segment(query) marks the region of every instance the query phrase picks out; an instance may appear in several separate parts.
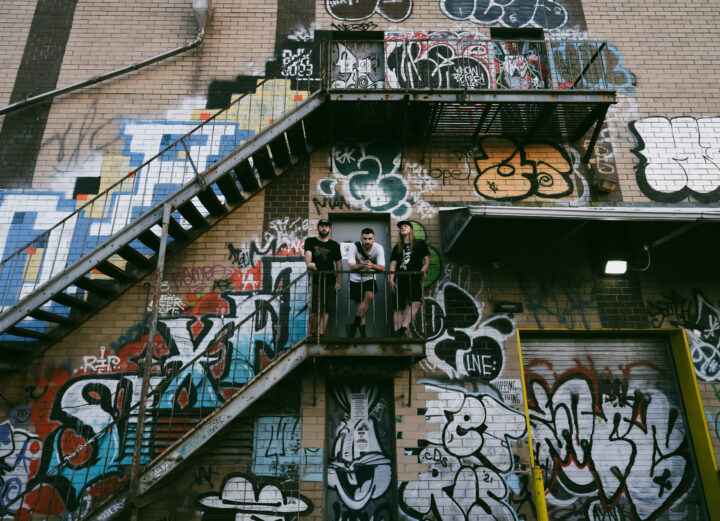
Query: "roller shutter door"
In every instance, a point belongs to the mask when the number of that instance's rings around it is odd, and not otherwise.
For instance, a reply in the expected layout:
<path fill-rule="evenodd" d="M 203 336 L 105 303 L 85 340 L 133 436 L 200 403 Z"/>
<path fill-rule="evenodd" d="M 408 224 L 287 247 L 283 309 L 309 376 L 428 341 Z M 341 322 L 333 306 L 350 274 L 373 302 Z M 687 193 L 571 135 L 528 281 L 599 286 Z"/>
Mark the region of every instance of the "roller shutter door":
<path fill-rule="evenodd" d="M 536 462 L 542 467 L 550 519 L 592 519 L 684 520 L 707 519 L 700 482 L 669 345 L 664 337 L 561 335 L 555 336 L 521 336 L 521 343 L 533 447 Z"/>

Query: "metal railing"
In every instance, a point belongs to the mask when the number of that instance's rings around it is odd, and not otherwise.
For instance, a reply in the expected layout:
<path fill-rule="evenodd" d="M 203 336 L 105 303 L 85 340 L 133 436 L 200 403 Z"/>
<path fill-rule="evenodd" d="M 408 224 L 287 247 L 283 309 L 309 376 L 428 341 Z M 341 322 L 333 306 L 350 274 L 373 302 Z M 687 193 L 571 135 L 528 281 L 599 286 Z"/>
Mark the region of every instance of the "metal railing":
<path fill-rule="evenodd" d="M 329 89 L 421 89 L 505 90 L 509 89 L 530 90 L 553 90 L 570 89 L 603 90 L 612 88 L 609 50 L 605 42 L 597 41 L 515 40 L 481 40 L 473 38 L 420 38 L 397 35 L 383 40 L 337 40 L 330 42 L 324 52 L 324 59 L 329 65 L 327 80 Z"/>
<path fill-rule="evenodd" d="M 373 272 L 343 271 L 320 271 L 311 275 L 311 297 L 309 302 L 311 317 L 309 333 L 312 337 L 316 334 L 320 343 L 359 343 L 417 341 L 425 341 L 424 287 L 421 271 Z M 324 310 L 329 315 L 326 327 L 316 330 L 313 315 L 317 313 L 319 321 Z M 340 291 L 334 291 L 339 275 L 341 280 Z M 395 280 L 395 288 L 390 286 L 391 274 Z"/>
<path fill-rule="evenodd" d="M 170 331 L 177 319 L 184 323 L 181 315 L 161 318 L 157 336 L 147 341 L 145 349 L 153 349 L 155 354 L 143 430 L 140 435 L 137 431 L 139 402 L 129 403 L 139 394 L 133 391 L 141 377 L 133 375 L 128 388 L 119 385 L 109 397 L 95 387 L 92 392 L 104 395 L 111 404 L 127 403 L 127 407 L 100 429 L 98 423 L 73 428 L 62 425 L 48 435 L 44 444 L 53 451 L 43 455 L 41 468 L 29 481 L 26 490 L 0 507 L 0 518 L 15 514 L 22 507 L 34 512 L 33 519 L 53 519 L 65 509 L 85 515 L 133 481 L 144 467 L 189 431 L 204 418 L 245 388 L 251 381 L 293 347 L 303 342 L 307 335 L 307 307 L 310 286 L 308 273 L 304 272 L 270 296 L 247 295 L 245 299 L 237 302 L 236 316 L 241 318 L 217 316 L 220 329 L 207 344 L 205 349 L 188 360 L 170 350 Z M 65 434 L 84 437 L 86 441 L 77 447 L 73 453 L 63 456 L 59 451 Z M 96 484 L 103 479 L 103 485 L 92 493 L 95 504 L 82 504 L 82 498 L 89 497 L 88 488 Z M 141 458 L 139 467 L 131 465 L 135 443 L 141 443 Z M 45 486 L 51 487 L 54 493 L 46 495 L 38 492 Z"/>
<path fill-rule="evenodd" d="M 57 223 L 47 223 L 51 228 L 18 248 L 0 263 L 0 312 L 32 293 L 66 268 L 132 222 L 160 205 L 182 186 L 194 182 L 205 188 L 203 172 L 254 135 L 260 132 L 320 88 L 319 66 L 316 62 L 318 43 L 284 63 L 276 73 L 270 73 L 250 92 L 239 96 L 224 109 L 200 111 L 199 117 L 205 119 L 189 132 L 177 135 L 184 130 L 180 124 L 174 136 L 171 128 L 166 135 L 144 134 L 141 126 L 133 130 L 135 139 L 148 141 L 161 150 Z M 142 253 L 151 255 L 155 252 L 136 239 L 130 245 Z M 189 223 L 175 210 L 173 216 L 185 229 L 190 228 Z M 209 211 L 193 197 L 193 204 L 205 218 Z M 213 188 L 221 202 L 226 202 L 223 193 Z"/>

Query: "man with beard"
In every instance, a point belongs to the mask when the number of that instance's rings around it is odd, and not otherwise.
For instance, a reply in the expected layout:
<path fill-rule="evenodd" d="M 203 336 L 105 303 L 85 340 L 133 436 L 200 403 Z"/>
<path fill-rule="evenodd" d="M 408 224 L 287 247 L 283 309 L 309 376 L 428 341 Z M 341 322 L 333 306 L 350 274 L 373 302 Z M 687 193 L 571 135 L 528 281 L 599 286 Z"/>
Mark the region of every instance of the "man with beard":
<path fill-rule="evenodd" d="M 330 312 L 336 311 L 336 292 L 340 290 L 342 282 L 340 245 L 329 237 L 331 224 L 327 219 L 321 219 L 318 223 L 318 236 L 306 238 L 304 245 L 305 261 L 308 269 L 312 274 L 311 282 L 310 337 L 322 336 L 325 332 Z"/>

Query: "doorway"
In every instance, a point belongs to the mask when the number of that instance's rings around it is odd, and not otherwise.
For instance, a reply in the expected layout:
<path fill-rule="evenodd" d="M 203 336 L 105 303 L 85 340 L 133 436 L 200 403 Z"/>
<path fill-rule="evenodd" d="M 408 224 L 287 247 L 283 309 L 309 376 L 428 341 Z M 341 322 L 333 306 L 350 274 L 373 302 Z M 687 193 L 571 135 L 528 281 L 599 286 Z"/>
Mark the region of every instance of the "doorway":
<path fill-rule="evenodd" d="M 390 263 L 391 244 L 390 223 L 390 214 L 336 214 L 329 217 L 332 224 L 332 239 L 340 243 L 341 251 L 345 252 L 350 244 L 360 240 L 362 228 L 371 228 L 374 232 L 375 242 L 383 247 L 385 255 L 385 264 L 386 270 Z M 385 275 L 377 275 L 376 280 L 378 287 L 373 303 L 366 316 L 367 338 L 382 338 L 391 336 L 391 315 L 390 296 Z M 327 336 L 340 337 L 346 337 L 345 327 L 354 320 L 355 312 L 355 303 L 350 300 L 349 284 L 349 274 L 345 273 L 341 290 L 338 294 L 337 310 L 335 317 L 331 317 Z M 348 260 L 344 254 L 342 263 L 344 271 L 349 271 Z"/>

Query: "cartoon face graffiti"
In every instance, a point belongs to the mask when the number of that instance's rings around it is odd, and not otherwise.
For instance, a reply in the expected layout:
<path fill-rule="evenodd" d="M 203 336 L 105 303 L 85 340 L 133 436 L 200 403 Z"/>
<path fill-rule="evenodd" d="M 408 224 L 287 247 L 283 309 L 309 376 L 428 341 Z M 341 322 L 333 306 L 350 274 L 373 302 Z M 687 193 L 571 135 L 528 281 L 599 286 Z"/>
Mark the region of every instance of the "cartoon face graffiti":
<path fill-rule="evenodd" d="M 349 420 L 347 423 L 341 424 L 333 451 L 333 461 L 329 462 L 328 473 L 328 486 L 337 490 L 344 504 L 354 510 L 360 510 L 371 500 L 381 497 L 387 490 L 391 482 L 392 475 L 391 460 L 382 453 L 375 431 L 374 421 L 367 419 L 360 419 L 356 421 Z"/>
<path fill-rule="evenodd" d="M 327 482 L 329 503 L 327 507 L 348 509 L 352 511 L 364 510 L 369 512 L 383 507 L 392 491 L 392 461 L 387 450 L 392 442 L 392 416 L 388 414 L 389 388 L 377 385 L 357 385 L 355 386 L 337 386 L 332 388 L 330 431 L 329 435 L 333 441 L 333 447 L 327 463 Z"/>

